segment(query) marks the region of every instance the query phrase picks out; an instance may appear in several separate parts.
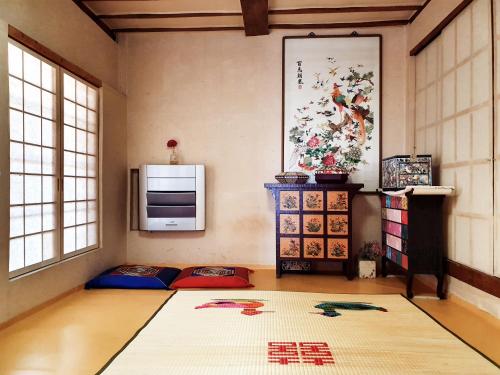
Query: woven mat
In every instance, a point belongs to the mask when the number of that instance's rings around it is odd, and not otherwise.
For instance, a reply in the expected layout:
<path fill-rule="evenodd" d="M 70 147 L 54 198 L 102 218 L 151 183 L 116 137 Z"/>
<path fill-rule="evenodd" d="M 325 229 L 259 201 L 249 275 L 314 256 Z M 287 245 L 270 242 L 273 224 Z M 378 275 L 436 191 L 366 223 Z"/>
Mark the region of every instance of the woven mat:
<path fill-rule="evenodd" d="M 176 293 L 129 343 L 101 370 L 103 374 L 197 374 L 424 374 L 500 374 L 496 366 L 446 330 L 401 295 L 332 294 L 264 291 L 212 291 L 181 291 Z M 350 310 L 330 304 L 322 305 L 323 309 L 314 307 L 324 302 L 359 302 L 388 310 L 360 310 L 367 305 L 357 305 L 358 309 Z"/>

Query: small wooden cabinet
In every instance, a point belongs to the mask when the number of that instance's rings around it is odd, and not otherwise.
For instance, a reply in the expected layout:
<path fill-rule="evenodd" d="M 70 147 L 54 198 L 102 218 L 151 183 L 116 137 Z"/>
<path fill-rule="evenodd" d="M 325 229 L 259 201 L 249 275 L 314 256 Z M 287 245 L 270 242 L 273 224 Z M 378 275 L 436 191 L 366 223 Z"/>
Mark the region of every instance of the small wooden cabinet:
<path fill-rule="evenodd" d="M 354 277 L 354 267 L 352 253 L 352 201 L 355 195 L 364 185 L 360 184 L 292 184 L 270 183 L 263 186 L 271 191 L 275 200 L 276 212 L 276 276 L 280 277 L 283 272 L 294 271 L 309 271 L 313 262 L 326 262 L 331 261 L 342 262 L 344 271 L 349 280 Z"/>
<path fill-rule="evenodd" d="M 409 299 L 413 297 L 412 283 L 414 274 L 431 274 L 436 276 L 438 281 L 436 293 L 439 298 L 444 298 L 443 287 L 444 270 L 443 265 L 443 228 L 442 209 L 445 195 L 416 195 L 411 192 L 401 196 L 393 196 L 382 194 L 381 198 L 382 208 L 382 243 L 385 254 L 382 258 L 382 275 L 387 276 L 387 267 L 386 262 L 390 261 L 404 270 L 407 276 L 407 295 Z"/>

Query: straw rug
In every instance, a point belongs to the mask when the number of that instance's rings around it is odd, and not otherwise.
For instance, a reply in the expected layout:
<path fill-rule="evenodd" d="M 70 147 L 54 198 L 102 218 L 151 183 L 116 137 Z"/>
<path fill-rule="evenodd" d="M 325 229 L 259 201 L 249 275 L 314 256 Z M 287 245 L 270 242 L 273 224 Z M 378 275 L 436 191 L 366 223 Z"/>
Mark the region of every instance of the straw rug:
<path fill-rule="evenodd" d="M 264 291 L 212 290 L 208 291 L 182 291 L 175 293 L 135 337 L 101 370 L 103 374 L 165 374 L 170 375 L 201 374 L 399 374 L 500 374 L 496 366 L 439 325 L 405 298 L 399 295 L 331 294 Z"/>

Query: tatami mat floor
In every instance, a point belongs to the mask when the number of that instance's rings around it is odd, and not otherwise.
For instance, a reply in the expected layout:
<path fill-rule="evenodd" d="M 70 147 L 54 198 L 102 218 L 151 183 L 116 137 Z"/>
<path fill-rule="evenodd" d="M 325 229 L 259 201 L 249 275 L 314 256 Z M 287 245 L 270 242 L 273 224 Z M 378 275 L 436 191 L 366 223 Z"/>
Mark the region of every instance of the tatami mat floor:
<path fill-rule="evenodd" d="M 92 374 L 102 367 L 144 323 L 172 292 L 166 291 L 136 290 L 79 290 L 16 322 L 0 331 L 0 375 L 19 374 Z M 500 359 L 500 321 L 492 316 L 455 297 L 443 301 L 426 298 L 414 298 L 415 302 L 443 325 L 498 363 Z M 257 270 L 252 276 L 251 280 L 257 290 L 282 290 L 312 292 L 343 293 L 403 293 L 405 288 L 404 279 L 397 277 L 347 281 L 343 276 L 313 275 L 285 275 L 280 279 L 276 279 L 273 270 Z M 419 295 L 432 296 L 433 291 L 417 283 L 415 289 Z"/>

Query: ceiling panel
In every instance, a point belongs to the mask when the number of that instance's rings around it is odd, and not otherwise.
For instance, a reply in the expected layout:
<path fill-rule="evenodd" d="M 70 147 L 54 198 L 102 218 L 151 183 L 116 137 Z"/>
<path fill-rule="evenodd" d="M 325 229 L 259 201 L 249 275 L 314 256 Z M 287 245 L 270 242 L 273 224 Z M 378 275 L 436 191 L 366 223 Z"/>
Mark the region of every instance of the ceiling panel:
<path fill-rule="evenodd" d="M 282 9 L 320 7 L 330 8 L 333 7 L 351 7 L 374 6 L 383 6 L 406 5 L 422 5 L 426 0 L 355 0 L 357 1 L 349 0 L 269 0 L 269 9 Z"/>
<path fill-rule="evenodd" d="M 385 12 L 341 13 L 313 14 L 269 15 L 269 24 L 296 24 L 341 23 L 347 22 L 351 23 L 356 22 L 369 22 L 393 20 L 407 20 L 414 13 L 410 11 L 402 11 L 397 12 L 390 12 L 390 16 Z"/>
<path fill-rule="evenodd" d="M 240 0 L 153 0 L 144 0 L 142 1 L 85 1 L 84 3 L 97 14 L 112 14 L 135 13 L 178 13 L 201 12 L 213 12 L 217 11 L 226 12 L 241 12 Z"/>
<path fill-rule="evenodd" d="M 224 17 L 222 22 L 222 17 L 207 17 L 183 18 L 143 19 L 114 19 L 106 20 L 106 24 L 113 29 L 134 28 L 179 28 L 202 27 L 243 27 L 243 20 L 242 16 L 233 16 L 231 17 Z"/>

